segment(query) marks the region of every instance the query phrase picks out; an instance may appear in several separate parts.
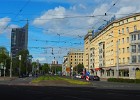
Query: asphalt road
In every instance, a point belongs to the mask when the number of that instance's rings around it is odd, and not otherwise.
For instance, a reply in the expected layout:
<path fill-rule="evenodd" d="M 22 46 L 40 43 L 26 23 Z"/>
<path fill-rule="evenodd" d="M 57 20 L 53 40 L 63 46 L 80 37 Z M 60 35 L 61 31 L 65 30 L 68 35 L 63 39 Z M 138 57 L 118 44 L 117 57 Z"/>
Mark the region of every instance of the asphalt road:
<path fill-rule="evenodd" d="M 6 85 L 0 85 L 0 98 L 2 98 L 8 100 L 8 99 L 15 100 L 59 100 L 57 99 L 62 100 L 96 100 L 98 99 L 103 100 L 101 99 L 108 100 L 106 99 L 113 100 L 133 100 L 139 98 L 140 98 L 140 90 L 131 90 L 109 89 L 100 89 L 92 87 L 68 87 L 48 86 L 26 86 Z"/>
<path fill-rule="evenodd" d="M 0 98 L 12 100 L 59 100 L 94 100 L 101 99 L 108 100 L 106 99 L 113 100 L 133 100 L 139 98 L 140 98 L 140 86 L 139 84 L 135 84 L 117 83 L 112 83 L 104 81 L 98 81 L 92 82 L 92 86 L 87 87 L 73 86 L 74 87 L 67 86 L 63 87 L 65 86 L 32 86 L 28 83 L 33 79 L 29 77 L 30 78 L 18 78 L 14 80 L 12 80 L 0 81 Z"/>

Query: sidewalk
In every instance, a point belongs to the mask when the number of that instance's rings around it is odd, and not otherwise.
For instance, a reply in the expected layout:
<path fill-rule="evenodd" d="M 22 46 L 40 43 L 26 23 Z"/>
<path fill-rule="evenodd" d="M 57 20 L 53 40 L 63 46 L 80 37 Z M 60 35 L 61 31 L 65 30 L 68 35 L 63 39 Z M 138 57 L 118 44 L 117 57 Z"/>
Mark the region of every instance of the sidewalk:
<path fill-rule="evenodd" d="M 17 78 L 18 77 L 11 77 L 11 78 L 6 76 L 6 77 L 1 76 L 0 79 L 0 81 L 9 80 L 13 80 Z"/>
<path fill-rule="evenodd" d="M 107 81 L 107 78 L 100 78 L 100 81 Z"/>

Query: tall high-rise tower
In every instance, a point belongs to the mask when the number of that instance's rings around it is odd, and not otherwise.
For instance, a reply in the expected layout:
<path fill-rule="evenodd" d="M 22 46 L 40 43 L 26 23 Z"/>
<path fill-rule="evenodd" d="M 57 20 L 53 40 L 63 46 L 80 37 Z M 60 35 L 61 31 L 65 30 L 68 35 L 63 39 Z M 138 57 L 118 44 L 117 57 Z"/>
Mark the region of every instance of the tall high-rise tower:
<path fill-rule="evenodd" d="M 12 57 L 16 57 L 17 53 L 22 50 L 27 50 L 28 44 L 28 22 L 24 27 L 20 28 L 13 28 L 11 32 L 11 49 Z"/>

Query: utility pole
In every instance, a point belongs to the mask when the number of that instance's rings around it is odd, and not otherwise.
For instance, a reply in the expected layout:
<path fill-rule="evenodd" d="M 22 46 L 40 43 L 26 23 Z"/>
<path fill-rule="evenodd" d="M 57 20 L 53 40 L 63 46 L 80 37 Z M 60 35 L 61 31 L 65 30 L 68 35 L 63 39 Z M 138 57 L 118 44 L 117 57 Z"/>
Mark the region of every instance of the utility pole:
<path fill-rule="evenodd" d="M 116 45 L 117 46 L 116 50 L 117 48 L 116 52 L 117 56 L 116 55 L 117 59 L 116 57 L 117 63 L 116 68 L 117 74 L 116 72 L 116 77 L 119 78 L 119 54 L 118 43 L 118 39 Z"/>
<path fill-rule="evenodd" d="M 19 67 L 19 77 L 21 74 L 21 55 L 19 55 L 20 64 Z"/>
<path fill-rule="evenodd" d="M 10 78 L 12 78 L 12 54 L 11 52 L 10 59 L 11 57 L 10 66 Z"/>

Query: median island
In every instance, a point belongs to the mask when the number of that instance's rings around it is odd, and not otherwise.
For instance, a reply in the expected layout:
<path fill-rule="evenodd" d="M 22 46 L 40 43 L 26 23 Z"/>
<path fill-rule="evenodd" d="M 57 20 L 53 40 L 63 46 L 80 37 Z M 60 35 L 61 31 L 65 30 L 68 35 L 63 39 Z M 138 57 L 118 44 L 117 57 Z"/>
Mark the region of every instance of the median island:
<path fill-rule="evenodd" d="M 33 85 L 42 86 L 91 86 L 91 83 L 88 81 L 78 80 L 64 77 L 60 76 L 53 76 L 47 75 L 45 76 L 41 76 L 32 80 L 31 84 Z"/>

